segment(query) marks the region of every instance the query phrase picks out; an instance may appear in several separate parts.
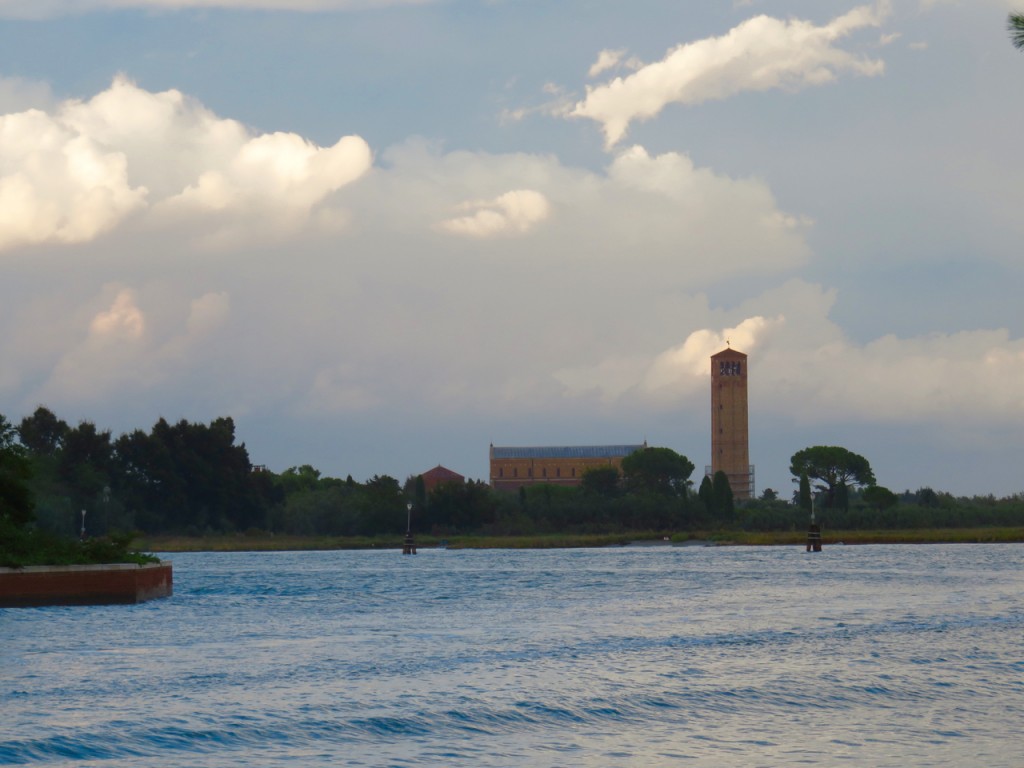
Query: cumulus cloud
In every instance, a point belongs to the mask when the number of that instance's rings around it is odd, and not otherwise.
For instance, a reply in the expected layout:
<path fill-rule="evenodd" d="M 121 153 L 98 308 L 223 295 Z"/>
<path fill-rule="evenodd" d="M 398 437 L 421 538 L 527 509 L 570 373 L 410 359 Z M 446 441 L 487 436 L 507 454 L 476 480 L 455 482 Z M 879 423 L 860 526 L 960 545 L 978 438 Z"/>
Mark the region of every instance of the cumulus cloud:
<path fill-rule="evenodd" d="M 441 229 L 453 234 L 479 238 L 524 234 L 528 232 L 549 216 L 551 207 L 546 197 L 536 190 L 520 189 L 507 192 L 489 201 L 470 201 L 459 205 L 460 210 L 472 211 L 467 215 L 448 219 L 438 224 Z"/>
<path fill-rule="evenodd" d="M 785 214 L 776 208 L 769 187 L 755 180 L 738 180 L 716 173 L 711 168 L 697 168 L 687 154 L 669 151 L 652 157 L 643 146 L 635 145 L 617 154 L 608 169 L 608 178 L 622 188 L 655 195 L 680 204 L 680 214 L 686 216 L 714 215 L 719 208 L 731 205 L 750 211 L 757 210 L 759 222 L 767 228 L 802 231 L 812 223 L 809 219 Z"/>
<path fill-rule="evenodd" d="M 754 316 L 743 320 L 734 327 L 718 331 L 706 329 L 691 332 L 684 342 L 659 354 L 645 370 L 639 384 L 639 391 L 646 397 L 655 398 L 668 396 L 672 398 L 677 397 L 681 389 L 691 390 L 695 387 L 705 390 L 709 368 L 709 357 L 729 346 L 742 351 L 754 351 L 760 338 L 775 325 L 784 322 L 784 317 L 780 317 L 770 320 L 760 316 Z"/>
<path fill-rule="evenodd" d="M 588 71 L 588 77 L 595 77 L 605 71 L 616 67 L 621 61 L 625 53 L 625 50 L 613 50 L 605 49 L 600 52 L 597 60 Z"/>
<path fill-rule="evenodd" d="M 154 294 L 144 301 L 137 290 L 123 285 L 112 284 L 105 287 L 99 296 L 70 314 L 70 322 L 61 330 L 51 328 L 50 332 L 63 332 L 72 341 L 52 366 L 44 382 L 32 395 L 34 402 L 85 403 L 122 393 L 146 391 L 198 363 L 197 349 L 226 323 L 230 309 L 228 293 L 210 292 L 190 301 L 184 319 L 168 323 L 161 317 L 168 314 L 181 316 L 180 308 Z M 99 302 L 101 308 L 89 310 Z"/>
<path fill-rule="evenodd" d="M 671 403 L 692 395 L 706 392 L 710 356 L 729 346 L 748 353 L 755 349 L 765 332 L 785 321 L 783 317 L 768 319 L 758 315 L 743 320 L 733 327 L 719 330 L 703 329 L 693 331 L 680 343 L 649 357 L 622 357 L 603 360 L 597 366 L 561 369 L 554 372 L 554 377 L 575 394 L 596 393 L 604 403 L 612 403 L 626 395 L 654 403 Z"/>
<path fill-rule="evenodd" d="M 809 254 L 805 240 L 811 222 L 780 209 L 766 183 L 756 179 L 735 179 L 698 166 L 684 153 L 669 152 L 653 155 L 637 145 L 617 154 L 603 172 L 563 165 L 554 156 L 457 152 L 442 154 L 419 141 L 388 149 L 382 158 L 383 167 L 339 195 L 339 201 L 352 209 L 363 233 L 389 238 L 404 231 L 414 238 L 426 227 L 473 242 L 473 253 L 504 252 L 517 247 L 515 234 L 529 233 L 530 248 L 517 250 L 517 263 L 579 274 L 575 280 L 591 279 L 583 267 L 605 270 L 603 274 L 618 280 L 619 291 L 648 281 L 653 271 L 661 272 L 660 284 L 695 286 L 732 275 L 773 272 L 804 264 Z M 447 262 L 453 252 L 448 244 L 439 244 L 438 260 Z M 494 197 L 496 189 L 515 190 Z M 452 218 L 452 210 L 467 212 Z M 649 271 L 634 268 L 644 263 Z"/>
<path fill-rule="evenodd" d="M 67 243 L 87 241 L 112 228 L 125 217 L 144 206 L 147 190 L 142 187 L 132 187 L 127 180 L 127 160 L 123 153 L 105 149 L 89 138 L 73 131 L 39 110 L 0 116 L 0 250 L 19 245 L 51 241 Z"/>
<path fill-rule="evenodd" d="M 822 26 L 798 19 L 785 21 L 763 15 L 745 21 L 724 35 L 681 45 L 669 51 L 662 60 L 643 67 L 627 77 L 618 77 L 607 83 L 587 88 L 586 97 L 569 112 L 569 116 L 593 119 L 602 125 L 607 148 L 621 141 L 632 121 L 651 119 L 671 103 L 692 104 L 727 98 L 743 91 L 758 91 L 776 88 L 795 90 L 831 82 L 842 72 L 871 76 L 882 74 L 884 62 L 846 51 L 836 46 L 837 41 L 864 27 L 879 26 L 888 15 L 888 3 L 881 2 L 876 6 L 860 6 Z"/>
<path fill-rule="evenodd" d="M 804 404 L 790 403 L 798 414 L 801 408 L 810 408 L 817 420 L 833 421 L 855 419 L 879 423 L 921 424 L 938 422 L 965 425 L 977 419 L 987 423 L 1024 424 L 1024 396 L 1015 384 L 1024 373 L 1024 340 L 1011 338 L 1006 329 L 987 329 L 907 338 L 887 335 L 863 345 L 856 345 L 845 339 L 811 350 L 811 364 L 816 375 L 804 388 L 806 397 Z"/>
<path fill-rule="evenodd" d="M 750 355 L 751 386 L 761 411 L 809 423 L 952 424 L 981 423 L 1024 424 L 1024 395 L 1017 384 L 1024 375 L 1024 339 L 1013 339 L 1005 328 L 900 338 L 892 334 L 860 344 L 851 341 L 829 317 L 836 293 L 799 280 L 768 291 L 733 312 L 756 307 L 773 313 L 751 315 L 728 327 L 694 329 L 679 343 L 649 357 L 609 357 L 593 365 L 557 370 L 554 375 L 572 394 L 597 394 L 606 404 L 634 400 L 661 406 L 681 403 L 706 396 L 710 356 L 728 345 Z"/>
<path fill-rule="evenodd" d="M 88 402 L 94 398 L 110 394 L 111 390 L 129 383 L 135 386 L 148 382 L 149 376 L 138 363 L 149 341 L 145 312 L 139 307 L 137 294 L 133 289 L 122 286 L 109 286 L 104 292 L 108 306 L 94 312 L 87 325 L 85 335 L 62 355 L 38 393 L 38 402 L 65 402 L 70 399 Z"/>
<path fill-rule="evenodd" d="M 380 349 L 416 368 L 414 397 L 432 412 L 514 412 L 528 402 L 531 408 L 558 409 L 574 396 L 552 373 L 615 351 L 615 367 L 624 367 L 620 358 L 651 358 L 679 340 L 673 330 L 699 316 L 679 296 L 739 275 L 772 275 L 805 263 L 808 221 L 780 210 L 766 184 L 756 179 L 735 179 L 697 166 L 685 153 L 652 154 L 637 145 L 621 152 L 600 172 L 568 166 L 547 155 L 442 152 L 422 142 L 410 142 L 386 151 L 372 174 L 339 195 L 360 223 L 346 242 L 346 252 L 379 254 L 345 261 L 336 306 L 360 320 L 361 333 L 340 334 L 337 347 L 324 351 L 334 365 L 318 367 L 302 397 L 306 408 L 333 412 L 374 408 L 413 396 L 402 384 L 413 384 L 399 372 L 381 373 Z M 340 316 L 318 321 L 321 326 L 344 328 Z M 453 219 L 449 211 L 461 208 L 467 215 Z M 538 226 L 539 212 L 551 211 Z M 526 237 L 511 237 L 529 226 Z M 389 274 L 384 290 L 380 270 Z M 637 382 L 624 377 L 624 389 Z M 514 196 L 494 190 L 519 190 Z"/>
<path fill-rule="evenodd" d="M 567 396 L 551 371 L 595 359 L 600 350 L 652 356 L 678 342 L 680 293 L 696 292 L 732 276 L 783 273 L 807 261 L 806 223 L 780 209 L 764 181 L 719 175 L 679 153 L 654 154 L 631 146 L 598 171 L 570 166 L 549 155 L 443 152 L 419 140 L 385 151 L 378 166 L 331 198 L 358 222 L 340 238 L 308 238 L 266 243 L 255 258 L 248 246 L 215 261 L 197 257 L 194 240 L 158 237 L 126 227 L 95 244 L 39 250 L 44 259 L 27 261 L 50 303 L 20 298 L 3 318 L 12 332 L 0 342 L 0 352 L 19 375 L 6 386 L 31 405 L 113 401 L 199 398 L 214 390 L 236 412 L 270 407 L 308 415 L 374 411 L 416 398 L 433 413 L 520 409 L 524 401 L 554 408 Z M 172 190 L 181 184 L 144 176 L 147 189 Z M 136 258 L 140 242 L 154 258 Z"/>
<path fill-rule="evenodd" d="M 158 93 L 147 92 L 121 76 L 109 88 L 87 101 L 66 101 L 49 112 L 37 109 L 0 115 L 0 250 L 26 244 L 86 242 L 114 229 L 134 215 L 145 215 L 146 226 L 200 224 L 212 240 L 226 232 L 237 240 L 289 232 L 304 226 L 329 224 L 331 209 L 324 203 L 330 194 L 366 173 L 373 161 L 368 145 L 358 136 L 343 137 L 333 147 L 320 147 L 292 133 L 253 134 L 237 121 L 219 118 L 200 104 L 175 90 Z"/>
<path fill-rule="evenodd" d="M 128 289 L 122 289 L 117 295 L 111 307 L 107 310 L 97 313 L 90 324 L 90 333 L 88 343 L 103 345 L 118 341 L 130 342 L 142 338 L 145 328 L 145 318 L 136 304 L 134 292 Z"/>

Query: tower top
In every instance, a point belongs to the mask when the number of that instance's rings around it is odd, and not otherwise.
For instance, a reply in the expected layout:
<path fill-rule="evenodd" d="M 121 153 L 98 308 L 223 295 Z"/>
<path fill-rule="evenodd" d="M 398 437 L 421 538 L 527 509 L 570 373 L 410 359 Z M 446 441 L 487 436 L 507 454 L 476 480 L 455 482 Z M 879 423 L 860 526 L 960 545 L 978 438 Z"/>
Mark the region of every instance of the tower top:
<path fill-rule="evenodd" d="M 730 347 L 731 346 L 711 356 L 711 360 L 722 359 L 743 359 L 748 358 L 746 354 Z"/>

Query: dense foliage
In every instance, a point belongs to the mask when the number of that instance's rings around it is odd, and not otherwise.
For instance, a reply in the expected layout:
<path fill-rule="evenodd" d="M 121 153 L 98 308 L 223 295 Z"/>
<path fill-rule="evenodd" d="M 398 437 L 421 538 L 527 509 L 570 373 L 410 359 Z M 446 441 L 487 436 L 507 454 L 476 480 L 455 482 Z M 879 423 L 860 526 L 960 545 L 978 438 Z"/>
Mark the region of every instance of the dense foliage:
<path fill-rule="evenodd" d="M 1024 497 L 959 499 L 928 489 L 898 494 L 877 486 L 866 459 L 834 447 L 805 449 L 792 457 L 801 485 L 790 502 L 769 488 L 756 500 L 734 500 L 725 475 L 702 478 L 698 492 L 691 487 L 692 462 L 667 448 L 648 448 L 625 460 L 622 473 L 610 466 L 586 472 L 579 487 L 534 484 L 515 493 L 497 492 L 484 482 L 446 483 L 426 491 L 422 478 L 413 476 L 402 482 L 383 474 L 362 482 L 325 476 L 307 464 L 276 473 L 252 465 L 245 445 L 236 443 L 235 426 L 231 418 L 217 418 L 208 424 L 159 420 L 148 432 L 138 430 L 116 437 L 87 421 L 72 427 L 42 406 L 15 427 L 0 416 L 0 536 L 11 560 L 15 542 L 50 533 L 74 541 L 84 521 L 88 541 L 123 531 L 190 536 L 255 532 L 307 536 L 401 536 L 410 517 L 414 534 L 461 535 L 610 534 L 638 531 L 682 532 L 723 530 L 796 531 L 807 526 L 812 477 L 819 497 L 814 507 L 818 521 L 830 528 L 871 529 L 1024 525 Z"/>
<path fill-rule="evenodd" d="M 4 416 L 0 414 L 0 523 L 15 527 L 26 526 L 32 519 L 34 506 L 29 485 L 31 474 L 31 465 L 23 448 L 15 442 L 16 432 Z"/>
<path fill-rule="evenodd" d="M 65 565 L 127 563 L 142 564 L 159 561 L 155 556 L 141 553 L 132 548 L 133 535 L 129 534 L 119 534 L 82 540 L 68 536 L 61 536 L 26 525 L 15 525 L 11 521 L 0 519 L 0 567 L 18 568 L 30 565 Z"/>

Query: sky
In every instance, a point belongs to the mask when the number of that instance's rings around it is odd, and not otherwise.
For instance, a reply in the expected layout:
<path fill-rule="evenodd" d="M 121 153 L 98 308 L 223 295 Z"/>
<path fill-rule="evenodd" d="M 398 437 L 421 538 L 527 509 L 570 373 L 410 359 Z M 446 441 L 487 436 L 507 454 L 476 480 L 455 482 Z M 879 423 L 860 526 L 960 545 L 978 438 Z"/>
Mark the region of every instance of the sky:
<path fill-rule="evenodd" d="M 749 355 L 750 450 L 757 488 L 792 493 L 789 457 L 810 445 L 841 445 L 869 459 L 879 483 L 897 491 L 929 487 L 959 495 L 1024 493 L 1024 222 L 1021 185 L 1024 59 L 1005 31 L 1014 0 L 631 0 L 0 0 L 0 412 L 15 422 L 43 404 L 71 424 L 88 419 L 118 435 L 165 419 L 200 421 L 231 415 L 253 462 L 277 471 L 308 463 L 331 477 L 413 476 L 441 464 L 470 478 L 487 479 L 489 445 L 647 444 L 674 448 L 702 470 L 710 461 L 710 355 L 729 345 Z"/>

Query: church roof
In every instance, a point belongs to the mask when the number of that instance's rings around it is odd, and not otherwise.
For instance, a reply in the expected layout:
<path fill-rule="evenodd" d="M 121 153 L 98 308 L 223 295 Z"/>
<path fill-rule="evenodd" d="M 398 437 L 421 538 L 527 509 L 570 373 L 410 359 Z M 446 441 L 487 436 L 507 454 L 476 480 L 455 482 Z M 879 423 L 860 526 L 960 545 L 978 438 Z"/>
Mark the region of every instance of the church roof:
<path fill-rule="evenodd" d="M 645 447 L 643 444 L 631 445 L 564 446 L 546 446 L 524 447 L 491 446 L 491 459 L 522 459 L 526 458 L 547 459 L 604 458 L 621 458 Z"/>
<path fill-rule="evenodd" d="M 441 465 L 438 465 L 434 468 L 422 473 L 422 477 L 427 481 L 434 480 L 438 482 L 453 481 L 463 481 L 465 477 L 460 474 Z"/>

